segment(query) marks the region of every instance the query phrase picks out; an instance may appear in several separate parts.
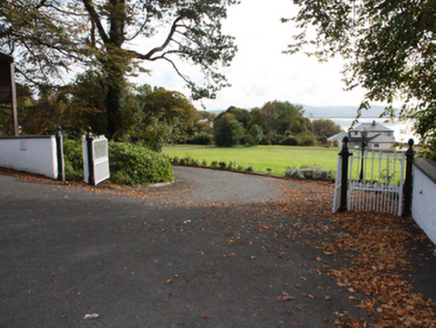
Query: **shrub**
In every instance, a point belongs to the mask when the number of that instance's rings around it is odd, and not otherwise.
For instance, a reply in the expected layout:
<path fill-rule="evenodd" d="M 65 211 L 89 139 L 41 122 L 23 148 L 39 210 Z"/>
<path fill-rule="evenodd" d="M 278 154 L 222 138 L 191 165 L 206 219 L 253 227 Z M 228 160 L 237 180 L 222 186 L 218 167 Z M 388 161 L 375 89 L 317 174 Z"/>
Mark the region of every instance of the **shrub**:
<path fill-rule="evenodd" d="M 164 154 L 155 152 L 147 148 L 127 143 L 109 142 L 109 161 L 111 173 L 111 181 L 131 185 L 143 184 L 161 182 L 168 182 L 174 180 L 174 176 L 170 162 L 168 157 Z"/>
<path fill-rule="evenodd" d="M 293 167 L 295 168 L 290 168 L 288 167 L 285 173 L 285 176 L 289 178 L 307 179 L 318 180 L 332 180 L 333 172 L 334 171 L 330 171 L 327 169 L 321 169 L 320 167 L 316 166 L 311 168 L 311 167 L 302 166 L 301 168 Z"/>
<path fill-rule="evenodd" d="M 296 146 L 298 145 L 298 141 L 295 137 L 289 136 L 284 138 L 280 141 L 281 146 L 282 145 Z"/>
<path fill-rule="evenodd" d="M 244 129 L 242 124 L 236 120 L 235 116 L 230 113 L 226 113 L 219 119 L 214 122 L 214 137 L 216 145 L 220 147 L 230 147 L 237 144 L 238 142 L 244 134 Z"/>
<path fill-rule="evenodd" d="M 243 138 L 242 139 L 242 144 L 246 146 L 255 146 L 257 144 L 255 140 L 251 134 L 245 134 Z"/>
<path fill-rule="evenodd" d="M 221 161 L 218 163 L 219 165 L 222 169 L 226 168 L 227 165 L 225 161 Z"/>
<path fill-rule="evenodd" d="M 211 164 L 212 168 L 213 166 L 214 168 L 218 166 L 218 162 L 217 161 L 213 161 Z"/>
<path fill-rule="evenodd" d="M 175 164 L 179 164 L 180 162 L 180 161 L 179 157 L 176 156 L 174 157 L 172 162 Z"/>
<path fill-rule="evenodd" d="M 254 170 L 252 166 L 251 165 L 249 166 L 244 170 L 247 172 L 253 172 Z"/>
<path fill-rule="evenodd" d="M 84 177 L 83 168 L 82 145 L 81 140 L 65 140 L 63 143 L 64 156 L 65 174 L 65 179 L 68 181 L 82 181 Z"/>
<path fill-rule="evenodd" d="M 202 166 L 205 166 L 203 167 L 207 166 L 207 162 L 205 158 L 202 162 Z"/>
<path fill-rule="evenodd" d="M 212 134 L 209 134 L 205 132 L 201 132 L 193 136 L 189 139 L 189 143 L 191 144 L 204 145 L 209 145 L 213 143 L 213 138 L 214 138 Z"/>
<path fill-rule="evenodd" d="M 306 135 L 299 138 L 298 143 L 301 146 L 312 146 L 316 144 L 316 141 L 313 135 Z"/>
<path fill-rule="evenodd" d="M 236 169 L 237 165 L 238 165 L 236 161 L 229 161 L 229 163 L 227 167 L 230 169 Z"/>
<path fill-rule="evenodd" d="M 113 183 L 131 185 L 173 181 L 174 177 L 169 158 L 165 155 L 140 146 L 128 143 L 119 143 L 110 141 L 109 144 L 109 151 L 110 179 Z M 83 169 L 82 145 L 80 140 L 68 140 L 63 143 L 64 149 L 65 171 L 66 180 L 73 181 L 79 181 L 84 179 Z"/>

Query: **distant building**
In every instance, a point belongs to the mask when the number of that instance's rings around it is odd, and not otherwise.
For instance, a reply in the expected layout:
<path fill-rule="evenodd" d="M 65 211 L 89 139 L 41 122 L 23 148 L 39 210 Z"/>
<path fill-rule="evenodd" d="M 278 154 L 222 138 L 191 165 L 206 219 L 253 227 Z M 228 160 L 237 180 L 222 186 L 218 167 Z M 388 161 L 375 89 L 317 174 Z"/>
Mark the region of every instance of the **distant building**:
<path fill-rule="evenodd" d="M 203 119 L 196 122 L 199 123 L 203 123 L 209 125 L 210 128 L 213 128 L 213 121 L 212 121 L 208 119 Z"/>
<path fill-rule="evenodd" d="M 347 132 L 342 132 L 329 138 L 328 139 L 328 143 L 333 146 L 340 147 L 345 136 L 349 138 L 348 148 L 361 148 L 361 146 L 363 139 L 362 135 L 366 133 L 365 139 L 364 139 L 368 149 L 375 150 L 386 150 L 392 148 L 396 142 L 394 136 L 394 131 L 390 129 L 383 125 L 377 123 L 374 121 L 371 123 L 363 123 L 358 126 L 354 129 Z"/>

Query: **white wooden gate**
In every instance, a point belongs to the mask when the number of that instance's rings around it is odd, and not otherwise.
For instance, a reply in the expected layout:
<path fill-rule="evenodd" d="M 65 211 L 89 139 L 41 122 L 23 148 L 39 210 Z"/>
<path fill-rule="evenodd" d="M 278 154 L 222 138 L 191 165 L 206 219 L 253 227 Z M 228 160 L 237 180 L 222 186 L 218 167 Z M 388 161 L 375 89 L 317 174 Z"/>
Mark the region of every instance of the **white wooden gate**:
<path fill-rule="evenodd" d="M 367 151 L 362 155 L 361 151 L 357 151 L 357 156 L 351 156 L 350 159 L 348 185 L 348 209 L 358 211 L 368 211 L 387 212 L 401 215 L 405 161 L 405 153 L 394 151 Z"/>
<path fill-rule="evenodd" d="M 88 158 L 88 140 L 84 135 L 82 138 L 83 154 L 84 172 L 85 182 L 90 183 L 96 185 L 102 181 L 110 177 L 109 165 L 108 148 L 108 141 L 106 137 L 102 136 L 94 137 L 91 139 L 92 147 L 92 159 Z M 90 165 L 92 165 L 92 169 L 93 181 L 89 181 L 90 179 Z"/>

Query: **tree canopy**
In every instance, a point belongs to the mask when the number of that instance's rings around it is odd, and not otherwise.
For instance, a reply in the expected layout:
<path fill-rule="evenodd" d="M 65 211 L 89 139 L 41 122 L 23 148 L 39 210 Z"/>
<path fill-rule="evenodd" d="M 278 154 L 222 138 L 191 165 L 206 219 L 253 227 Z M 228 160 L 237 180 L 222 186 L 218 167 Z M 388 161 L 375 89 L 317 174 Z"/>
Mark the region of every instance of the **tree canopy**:
<path fill-rule="evenodd" d="M 388 103 L 384 114 L 394 116 L 393 104 L 396 99 L 402 99 L 403 105 L 399 113 L 400 117 L 416 119 L 415 127 L 423 142 L 434 152 L 436 148 L 436 84 L 434 83 L 436 76 L 435 66 L 436 62 L 436 2 L 432 0 L 364 0 L 360 1 L 348 0 L 343 1 L 329 0 L 293 0 L 300 8 L 299 13 L 291 19 L 283 19 L 283 21 L 291 20 L 303 31 L 294 37 L 295 43 L 290 46 L 288 53 L 294 53 L 304 49 L 308 55 L 316 55 L 321 61 L 335 55 L 341 55 L 346 61 L 344 72 L 347 88 L 352 89 L 359 85 L 367 90 L 359 110 L 368 109 L 370 100 Z M 309 37 L 313 27 L 315 29 L 314 38 Z"/>
<path fill-rule="evenodd" d="M 147 0 L 6 0 L 0 2 L 0 51 L 12 55 L 16 58 L 16 70 L 20 77 L 20 81 L 33 84 L 59 84 L 66 71 L 81 67 L 97 67 L 103 74 L 107 120 L 107 135 L 112 136 L 117 131 L 122 120 L 122 101 L 126 87 L 126 75 L 135 73 L 143 61 L 153 62 L 160 61 L 167 61 L 183 79 L 191 90 L 193 99 L 205 97 L 214 98 L 217 91 L 228 84 L 226 77 L 219 72 L 220 66 L 228 66 L 237 51 L 232 37 L 221 33 L 221 20 L 225 18 L 227 6 L 237 3 L 237 0 L 209 0 L 205 1 L 179 0 L 152 1 Z M 189 62 L 199 67 L 204 77 L 204 83 L 200 85 L 184 74 L 178 66 L 180 60 Z M 166 36 L 163 40 L 152 38 L 160 32 Z"/>

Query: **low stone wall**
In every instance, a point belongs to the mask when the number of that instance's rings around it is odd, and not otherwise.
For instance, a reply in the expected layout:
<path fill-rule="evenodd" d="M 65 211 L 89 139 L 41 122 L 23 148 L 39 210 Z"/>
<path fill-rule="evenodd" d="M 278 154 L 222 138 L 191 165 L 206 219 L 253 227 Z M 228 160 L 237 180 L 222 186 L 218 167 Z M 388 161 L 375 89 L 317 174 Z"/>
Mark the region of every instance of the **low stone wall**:
<path fill-rule="evenodd" d="M 33 173 L 41 174 L 50 178 L 56 179 L 58 175 L 56 140 L 55 136 L 25 136 L 21 137 L 0 137 L 0 166 Z"/>
<path fill-rule="evenodd" d="M 419 158 L 415 158 L 414 161 L 415 166 L 413 184 L 412 207 L 412 215 L 414 219 L 432 241 L 436 244 L 436 162 L 427 159 Z"/>

